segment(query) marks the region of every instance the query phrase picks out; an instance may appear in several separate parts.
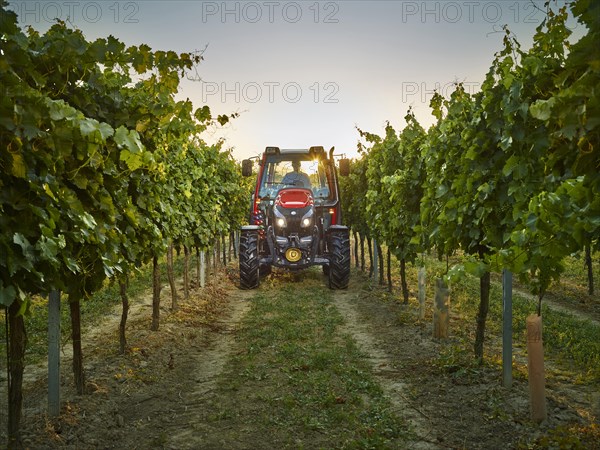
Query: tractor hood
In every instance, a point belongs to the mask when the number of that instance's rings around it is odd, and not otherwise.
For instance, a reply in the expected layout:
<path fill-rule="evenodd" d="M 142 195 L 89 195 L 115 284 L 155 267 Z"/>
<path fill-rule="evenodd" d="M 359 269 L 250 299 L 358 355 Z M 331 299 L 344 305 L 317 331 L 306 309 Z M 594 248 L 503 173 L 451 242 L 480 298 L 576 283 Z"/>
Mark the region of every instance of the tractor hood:
<path fill-rule="evenodd" d="M 308 189 L 292 188 L 289 188 L 280 190 L 275 200 L 275 205 L 287 209 L 298 209 L 314 205 L 314 200 L 312 191 Z"/>

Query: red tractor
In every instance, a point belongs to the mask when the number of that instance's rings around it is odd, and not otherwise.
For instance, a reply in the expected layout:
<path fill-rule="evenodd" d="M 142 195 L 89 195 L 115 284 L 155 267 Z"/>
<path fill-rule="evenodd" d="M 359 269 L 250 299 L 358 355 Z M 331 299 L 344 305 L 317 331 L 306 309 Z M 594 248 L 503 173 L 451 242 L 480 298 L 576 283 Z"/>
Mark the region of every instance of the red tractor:
<path fill-rule="evenodd" d="M 243 289 L 258 288 L 261 275 L 269 274 L 273 266 L 295 271 L 316 265 L 322 266 L 331 289 L 347 289 L 350 273 L 350 253 L 349 230 L 342 223 L 337 172 L 332 148 L 327 155 L 323 147 L 312 147 L 307 150 L 284 150 L 277 147 L 267 147 L 260 160 L 257 181 L 252 198 L 249 225 L 241 227 L 239 250 L 240 284 Z M 242 172 L 244 176 L 252 176 L 253 160 L 243 160 Z M 343 177 L 349 173 L 349 160 L 340 158 L 340 173 Z"/>

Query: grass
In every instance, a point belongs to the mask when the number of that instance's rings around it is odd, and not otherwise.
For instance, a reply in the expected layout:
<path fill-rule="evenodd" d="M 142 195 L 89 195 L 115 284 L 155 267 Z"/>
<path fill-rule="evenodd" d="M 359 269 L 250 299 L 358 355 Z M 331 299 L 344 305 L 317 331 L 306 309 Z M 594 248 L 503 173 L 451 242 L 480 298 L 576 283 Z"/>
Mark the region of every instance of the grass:
<path fill-rule="evenodd" d="M 587 267 L 584 267 L 584 257 L 582 253 L 567 257 L 563 260 L 564 271 L 559 282 L 552 285 L 551 290 L 555 296 L 568 299 L 572 301 L 587 302 L 600 301 L 600 252 L 596 252 L 592 254 L 592 260 L 593 276 L 595 292 L 594 296 L 589 295 L 588 290 Z"/>
<path fill-rule="evenodd" d="M 542 302 L 544 353 L 563 371 L 570 373 L 576 382 L 600 385 L 600 329 L 589 321 L 579 319 L 567 313 L 553 309 L 546 303 Z M 451 314 L 457 324 L 451 328 L 451 332 L 458 342 L 453 349 L 446 349 L 436 363 L 443 367 L 461 365 L 467 372 L 472 365 L 475 322 L 479 304 L 479 279 L 469 275 L 451 285 Z M 499 340 L 502 332 L 502 287 L 500 282 L 493 282 L 490 295 L 490 307 L 486 324 L 485 363 L 501 365 L 501 349 Z M 587 274 L 584 269 L 582 257 L 575 256 L 564 259 L 565 271 L 560 282 L 553 285 L 548 295 L 559 295 L 564 297 L 567 288 L 575 297 L 567 300 L 578 303 L 582 297 L 589 301 L 600 301 L 600 296 L 596 294 L 592 297 L 587 295 Z M 518 348 L 526 348 L 525 324 L 527 316 L 535 313 L 536 304 L 526 297 L 514 291 L 513 296 L 513 347 Z M 435 276 L 446 271 L 446 262 L 427 256 L 424 261 L 427 272 L 427 297 L 429 304 L 434 295 L 433 285 Z M 417 267 L 407 264 L 407 275 L 412 307 L 417 308 L 416 292 L 417 288 Z M 600 282 L 600 253 L 594 253 L 593 264 L 596 282 Z M 397 290 L 400 285 L 398 263 L 393 265 L 393 279 Z M 374 293 L 381 296 L 388 296 L 381 290 Z M 450 266 L 459 261 L 457 257 L 450 261 Z M 394 298 L 399 298 L 399 294 L 394 294 Z"/>
<path fill-rule="evenodd" d="M 394 448 L 408 436 L 407 427 L 392 413 L 389 401 L 373 378 L 366 361 L 351 337 L 340 332 L 343 319 L 333 304 L 331 291 L 325 288 L 321 275 L 316 270 L 304 274 L 301 289 L 287 276 L 272 276 L 252 300 L 252 307 L 243 322 L 237 337 L 241 347 L 230 367 L 226 382 L 222 384 L 223 396 L 231 397 L 231 390 L 236 396 L 252 398 L 244 404 L 254 405 L 252 410 L 238 412 L 237 420 L 246 420 L 258 428 L 268 430 L 267 435 L 276 437 L 280 445 L 300 448 L 307 442 L 311 448 L 330 448 L 333 441 L 338 448 Z M 225 408 L 224 412 L 216 420 L 230 420 L 231 411 Z"/>
<path fill-rule="evenodd" d="M 551 359 L 563 369 L 573 373 L 574 377 L 583 382 L 600 383 L 600 329 L 589 321 L 578 319 L 567 313 L 553 309 L 546 304 L 542 303 L 543 331 L 544 351 Z M 471 276 L 467 276 L 459 282 L 452 286 L 452 304 L 466 317 L 475 318 L 479 302 L 479 280 Z M 535 305 L 530 299 L 519 294 L 513 294 L 512 323 L 514 345 L 518 347 L 526 347 L 526 317 L 535 313 Z M 487 324 L 487 333 L 501 337 L 502 329 L 502 286 L 496 282 L 491 287 L 490 306 Z"/>

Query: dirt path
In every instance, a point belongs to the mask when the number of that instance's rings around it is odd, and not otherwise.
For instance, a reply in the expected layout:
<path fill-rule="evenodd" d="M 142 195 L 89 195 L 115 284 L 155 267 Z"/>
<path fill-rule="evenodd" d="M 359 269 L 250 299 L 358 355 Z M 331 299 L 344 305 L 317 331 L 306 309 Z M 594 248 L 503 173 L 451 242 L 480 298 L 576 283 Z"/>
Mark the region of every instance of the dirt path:
<path fill-rule="evenodd" d="M 168 443 L 170 448 L 178 449 L 189 448 L 206 448 L 207 442 L 212 439 L 208 437 L 214 433 L 212 427 L 200 419 L 199 411 L 205 410 L 213 406 L 213 394 L 218 378 L 222 373 L 225 365 L 232 355 L 234 340 L 233 334 L 250 306 L 249 300 L 254 293 L 246 291 L 230 291 L 230 314 L 220 322 L 221 329 L 218 337 L 209 347 L 190 352 L 189 364 L 193 373 L 193 384 L 179 405 L 178 421 L 170 427 Z"/>
<path fill-rule="evenodd" d="M 407 446 L 412 449 L 436 449 L 440 447 L 433 442 L 435 434 L 428 419 L 423 415 L 421 411 L 408 401 L 407 396 L 411 389 L 398 375 L 398 371 L 390 357 L 383 348 L 371 326 L 361 318 L 356 305 L 359 296 L 355 282 L 347 291 L 335 291 L 334 297 L 335 305 L 346 321 L 343 331 L 351 335 L 365 354 L 372 368 L 376 379 L 381 385 L 394 407 L 394 413 L 408 422 L 413 432 L 419 440 L 411 443 Z"/>

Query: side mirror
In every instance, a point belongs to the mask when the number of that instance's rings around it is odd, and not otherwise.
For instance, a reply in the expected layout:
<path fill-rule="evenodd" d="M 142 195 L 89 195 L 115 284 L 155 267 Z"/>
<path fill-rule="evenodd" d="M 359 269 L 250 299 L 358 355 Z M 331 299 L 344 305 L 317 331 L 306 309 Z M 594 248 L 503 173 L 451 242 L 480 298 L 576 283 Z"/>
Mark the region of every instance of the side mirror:
<path fill-rule="evenodd" d="M 339 160 L 339 171 L 341 176 L 348 176 L 350 173 L 350 159 L 344 158 Z"/>
<path fill-rule="evenodd" d="M 252 175 L 252 173 L 253 165 L 252 160 L 248 159 L 242 161 L 242 174 L 244 177 L 248 177 Z"/>

